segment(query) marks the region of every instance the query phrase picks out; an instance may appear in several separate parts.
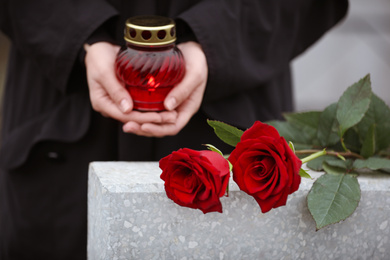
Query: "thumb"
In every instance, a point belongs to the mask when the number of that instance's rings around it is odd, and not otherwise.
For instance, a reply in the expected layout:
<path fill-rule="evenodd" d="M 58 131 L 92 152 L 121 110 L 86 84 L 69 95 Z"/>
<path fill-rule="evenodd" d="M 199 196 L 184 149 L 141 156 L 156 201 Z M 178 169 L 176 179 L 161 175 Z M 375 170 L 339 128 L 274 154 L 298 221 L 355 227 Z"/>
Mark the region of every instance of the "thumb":
<path fill-rule="evenodd" d="M 164 101 L 164 105 L 167 110 L 170 111 L 174 110 L 177 107 L 188 98 L 193 91 L 194 87 L 193 85 L 189 83 L 188 77 L 185 77 L 182 81 L 182 82 L 175 86 L 169 93 Z"/>
<path fill-rule="evenodd" d="M 192 42 L 188 42 L 177 45 L 181 51 L 183 55 L 185 63 L 185 67 L 186 71 L 183 80 L 170 91 L 164 102 L 165 108 L 168 110 L 172 110 L 176 108 L 190 97 L 193 93 L 197 89 L 201 87 L 206 84 L 208 75 L 208 68 L 207 64 L 206 57 L 201 47 L 198 43 Z"/>
<path fill-rule="evenodd" d="M 95 91 L 93 92 L 98 93 L 97 98 L 106 92 L 114 104 L 124 113 L 131 111 L 132 107 L 132 101 L 130 95 L 117 78 L 115 72 L 115 60 L 120 47 L 104 42 L 99 42 L 92 45 L 85 46 L 86 52 L 85 62 L 87 69 L 88 84 L 91 86 L 100 86 L 103 91 Z"/>
<path fill-rule="evenodd" d="M 110 72 L 112 73 L 107 73 L 105 77 L 101 78 L 101 84 L 106 87 L 105 88 L 108 94 L 112 100 L 124 114 L 131 111 L 133 107 L 132 99 L 131 98 L 128 91 L 126 89 L 120 82 L 117 78 L 115 74 L 115 73 Z"/>

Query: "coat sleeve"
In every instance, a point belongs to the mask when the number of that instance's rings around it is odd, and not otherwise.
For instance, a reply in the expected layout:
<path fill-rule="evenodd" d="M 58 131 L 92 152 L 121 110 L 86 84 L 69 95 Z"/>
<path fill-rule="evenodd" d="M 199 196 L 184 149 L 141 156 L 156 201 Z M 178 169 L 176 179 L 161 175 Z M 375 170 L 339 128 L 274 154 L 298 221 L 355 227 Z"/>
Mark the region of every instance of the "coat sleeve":
<path fill-rule="evenodd" d="M 329 29 L 342 19 L 346 13 L 348 5 L 348 0 L 314 0 L 286 1 L 233 0 L 229 1 L 221 0 L 209 0 L 200 2 L 179 15 L 178 19 L 182 19 L 190 26 L 204 50 L 208 61 L 209 71 L 208 85 L 204 98 L 206 102 L 231 96 L 239 92 L 258 87 L 282 72 L 293 58 L 301 53 L 317 40 Z"/>
<path fill-rule="evenodd" d="M 25 57 L 34 62 L 42 74 L 52 85 L 57 87 L 60 91 L 65 92 L 71 71 L 83 43 L 91 33 L 106 21 L 117 14 L 117 11 L 107 2 L 103 0 L 82 0 L 62 1 L 40 0 L 35 1 L 23 0 L 0 0 L 0 28 L 10 39 L 14 48 Z"/>

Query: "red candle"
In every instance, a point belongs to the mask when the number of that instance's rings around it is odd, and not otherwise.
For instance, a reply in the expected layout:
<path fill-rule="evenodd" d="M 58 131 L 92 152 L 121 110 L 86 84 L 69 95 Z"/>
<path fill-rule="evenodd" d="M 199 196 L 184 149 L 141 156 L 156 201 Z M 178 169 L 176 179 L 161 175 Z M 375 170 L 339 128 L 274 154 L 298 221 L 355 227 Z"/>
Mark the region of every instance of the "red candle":
<path fill-rule="evenodd" d="M 163 101 L 171 89 L 182 80 L 185 72 L 185 66 L 182 54 L 175 44 L 176 39 L 175 24 L 173 20 L 169 18 L 157 16 L 139 16 L 130 18 L 126 22 L 125 35 L 126 47 L 121 49 L 116 60 L 116 71 L 118 78 L 122 81 L 132 97 L 134 105 L 134 109 L 142 111 L 164 111 L 164 106 Z"/>

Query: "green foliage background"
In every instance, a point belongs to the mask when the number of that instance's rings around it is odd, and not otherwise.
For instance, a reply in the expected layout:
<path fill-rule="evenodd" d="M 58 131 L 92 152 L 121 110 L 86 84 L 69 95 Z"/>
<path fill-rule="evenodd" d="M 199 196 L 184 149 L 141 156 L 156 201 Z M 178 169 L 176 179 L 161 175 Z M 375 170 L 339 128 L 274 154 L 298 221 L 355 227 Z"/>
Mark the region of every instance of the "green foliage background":
<path fill-rule="evenodd" d="M 272 121 L 267 123 L 274 126 L 285 139 L 294 143 L 297 154 L 301 157 L 323 149 L 327 150 L 327 155 L 318 158 L 307 163 L 308 167 L 313 170 L 326 172 L 326 173 L 315 181 L 307 197 L 308 207 L 316 223 L 317 229 L 336 223 L 349 217 L 355 210 L 359 203 L 361 194 L 357 177 L 361 171 L 370 172 L 379 171 L 390 174 L 390 108 L 377 96 L 372 92 L 370 74 L 366 76 L 348 88 L 336 103 L 330 105 L 322 111 L 312 111 L 300 113 L 294 113 L 284 114 L 286 121 Z"/>

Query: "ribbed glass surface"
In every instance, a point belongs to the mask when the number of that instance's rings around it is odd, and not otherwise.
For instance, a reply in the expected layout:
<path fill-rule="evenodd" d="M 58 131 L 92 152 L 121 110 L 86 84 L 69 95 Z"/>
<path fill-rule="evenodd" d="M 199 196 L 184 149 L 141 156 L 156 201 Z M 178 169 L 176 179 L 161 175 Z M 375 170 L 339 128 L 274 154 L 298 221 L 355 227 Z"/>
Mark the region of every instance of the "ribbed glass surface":
<path fill-rule="evenodd" d="M 166 47 L 136 47 L 132 48 L 128 44 L 128 47 L 120 52 L 117 57 L 116 64 L 116 70 L 118 78 L 124 83 L 134 101 L 134 108 L 138 110 L 155 111 L 159 111 L 164 110 L 163 102 L 167 94 L 175 85 L 181 81 L 184 75 L 185 71 L 184 59 L 179 49 L 173 45 Z"/>

